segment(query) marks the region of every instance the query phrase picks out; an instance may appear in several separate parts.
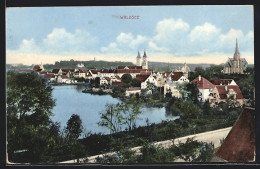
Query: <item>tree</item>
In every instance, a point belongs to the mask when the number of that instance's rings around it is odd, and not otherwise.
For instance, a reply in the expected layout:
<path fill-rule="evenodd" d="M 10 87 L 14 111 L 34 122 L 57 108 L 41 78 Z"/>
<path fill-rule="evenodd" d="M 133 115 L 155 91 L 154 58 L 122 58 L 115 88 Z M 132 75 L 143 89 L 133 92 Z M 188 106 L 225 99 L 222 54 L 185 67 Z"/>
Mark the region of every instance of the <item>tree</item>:
<path fill-rule="evenodd" d="M 119 104 L 119 103 L 115 105 L 113 104 L 106 104 L 106 111 L 101 113 L 101 121 L 97 123 L 99 126 L 103 126 L 108 128 L 110 131 L 110 133 L 114 133 L 119 131 L 121 130 L 121 126 L 123 123 L 123 117 L 121 113 L 122 108 L 122 104 Z"/>
<path fill-rule="evenodd" d="M 135 125 L 136 121 L 136 120 L 138 116 L 141 112 L 140 110 L 140 106 L 137 101 L 133 101 L 135 102 L 132 104 L 130 104 L 126 105 L 126 104 L 122 106 L 123 108 L 123 115 L 124 123 L 127 124 L 128 128 L 128 131 L 131 131 Z"/>
<path fill-rule="evenodd" d="M 130 84 L 132 81 L 132 76 L 129 74 L 123 74 L 121 78 L 122 79 L 120 80 L 126 84 Z"/>
<path fill-rule="evenodd" d="M 50 118 L 49 118 L 52 113 L 51 111 L 55 104 L 54 100 L 52 98 L 52 88 L 46 85 L 45 80 L 41 78 L 37 75 L 33 73 L 29 74 L 21 74 L 13 72 L 8 72 L 7 75 L 7 128 L 8 154 L 10 160 L 14 160 L 14 152 L 17 150 L 27 149 L 28 161 L 36 162 L 41 161 L 44 153 L 48 147 L 50 142 L 48 132 L 49 134 L 49 126 L 51 122 Z"/>
<path fill-rule="evenodd" d="M 186 85 L 187 92 L 188 90 L 189 98 L 194 102 L 192 103 L 198 104 L 199 101 L 198 100 L 199 89 L 197 88 L 197 84 L 195 84 L 191 82 Z"/>
<path fill-rule="evenodd" d="M 96 88 L 99 88 L 100 86 L 100 77 L 96 77 L 94 83 Z"/>
<path fill-rule="evenodd" d="M 136 87 L 141 87 L 141 83 L 139 79 L 135 78 L 133 78 L 131 82 L 131 86 Z"/>
<path fill-rule="evenodd" d="M 67 133 L 67 136 L 72 139 L 77 139 L 79 137 L 83 130 L 82 121 L 79 116 L 79 115 L 74 114 L 72 115 L 71 116 L 69 120 L 68 120 L 66 129 Z"/>

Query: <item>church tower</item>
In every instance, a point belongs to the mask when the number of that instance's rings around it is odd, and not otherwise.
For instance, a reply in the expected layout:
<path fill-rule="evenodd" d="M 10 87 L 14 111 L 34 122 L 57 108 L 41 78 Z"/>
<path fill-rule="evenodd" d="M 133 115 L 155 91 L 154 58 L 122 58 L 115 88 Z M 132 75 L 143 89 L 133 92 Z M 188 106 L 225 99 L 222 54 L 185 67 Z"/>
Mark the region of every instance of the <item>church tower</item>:
<path fill-rule="evenodd" d="M 138 50 L 138 54 L 136 58 L 136 66 L 141 66 L 141 57 L 139 52 Z"/>
<path fill-rule="evenodd" d="M 142 65 L 142 69 L 148 69 L 148 62 L 146 53 L 144 50 L 143 60 Z"/>
<path fill-rule="evenodd" d="M 234 73 L 240 73 L 240 51 L 239 53 L 237 38 L 236 41 L 236 45 L 235 52 L 233 57 L 234 63 L 234 71 L 233 69 Z"/>

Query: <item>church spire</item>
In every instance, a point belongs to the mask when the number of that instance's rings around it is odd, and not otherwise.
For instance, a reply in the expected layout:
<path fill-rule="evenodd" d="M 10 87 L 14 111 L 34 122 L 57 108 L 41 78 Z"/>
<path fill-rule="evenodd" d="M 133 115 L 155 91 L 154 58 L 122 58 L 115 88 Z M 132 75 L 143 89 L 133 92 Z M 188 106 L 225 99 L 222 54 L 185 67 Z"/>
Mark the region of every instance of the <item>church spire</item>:
<path fill-rule="evenodd" d="M 137 58 L 141 58 L 139 50 L 138 53 Z"/>
<path fill-rule="evenodd" d="M 236 47 L 234 55 L 234 60 L 240 60 L 240 54 L 238 46 L 237 37 L 236 39 Z"/>
<path fill-rule="evenodd" d="M 146 51 L 144 49 L 144 53 L 143 57 L 146 58 L 147 58 Z"/>

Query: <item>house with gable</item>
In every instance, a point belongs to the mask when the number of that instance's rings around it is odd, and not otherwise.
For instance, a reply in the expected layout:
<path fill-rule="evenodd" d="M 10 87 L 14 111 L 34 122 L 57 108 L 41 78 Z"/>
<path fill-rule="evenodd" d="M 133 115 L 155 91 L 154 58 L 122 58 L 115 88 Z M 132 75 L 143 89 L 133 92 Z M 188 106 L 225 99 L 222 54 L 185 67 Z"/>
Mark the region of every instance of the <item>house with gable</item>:
<path fill-rule="evenodd" d="M 140 80 L 141 84 L 141 89 L 146 89 L 147 87 L 147 82 L 149 82 L 155 85 L 156 86 L 158 86 L 157 81 L 152 74 L 148 75 L 136 75 L 136 78 Z"/>
<path fill-rule="evenodd" d="M 196 78 L 192 81 L 194 85 L 195 84 L 196 84 L 198 89 L 199 89 L 198 100 L 202 102 L 204 102 L 209 99 L 209 96 L 211 92 L 215 86 L 215 85 L 208 81 L 206 78 L 202 77 L 199 75 L 200 76 Z"/>
<path fill-rule="evenodd" d="M 190 81 L 185 77 L 183 72 L 175 72 L 171 74 L 170 73 L 166 80 L 165 84 L 164 85 L 164 95 L 166 95 L 166 93 L 172 93 L 172 97 L 174 97 L 181 98 L 182 96 L 182 95 L 178 88 L 178 85 L 185 83 L 187 83 Z"/>
<path fill-rule="evenodd" d="M 232 99 L 229 101 L 233 101 L 233 102 L 236 107 L 240 107 L 243 106 L 244 102 L 244 99 L 241 91 L 238 85 L 216 85 L 210 94 L 209 98 L 209 102 L 211 107 L 217 106 L 219 103 L 223 102 L 227 102 L 228 99 Z"/>
<path fill-rule="evenodd" d="M 77 69 L 74 73 L 74 77 L 77 78 L 86 78 L 86 72 L 88 71 L 80 69 L 78 71 Z"/>
<path fill-rule="evenodd" d="M 62 69 L 54 69 L 53 68 L 52 73 L 54 73 L 55 76 L 62 75 L 62 71 L 63 73 Z"/>
<path fill-rule="evenodd" d="M 89 73 L 92 74 L 87 77 L 91 77 L 93 79 L 97 78 L 95 77 L 100 77 L 99 74 L 100 70 L 93 69 L 89 70 Z"/>

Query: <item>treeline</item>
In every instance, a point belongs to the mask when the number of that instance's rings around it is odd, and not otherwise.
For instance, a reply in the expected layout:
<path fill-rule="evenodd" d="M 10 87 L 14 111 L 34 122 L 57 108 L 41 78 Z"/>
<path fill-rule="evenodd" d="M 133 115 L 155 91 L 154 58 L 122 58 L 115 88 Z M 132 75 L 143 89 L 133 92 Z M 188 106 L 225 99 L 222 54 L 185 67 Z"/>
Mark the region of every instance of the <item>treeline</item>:
<path fill-rule="evenodd" d="M 56 61 L 55 64 L 44 64 L 44 68 L 49 70 L 52 69 L 57 69 L 61 68 L 66 69 L 73 69 L 77 68 L 78 63 L 83 63 L 85 67 L 83 68 L 90 69 L 94 69 L 111 68 L 116 68 L 118 66 L 133 66 L 135 65 L 131 62 L 120 62 L 114 61 L 116 62 L 102 61 L 81 61 L 71 60 L 69 61 Z"/>
<path fill-rule="evenodd" d="M 54 162 L 78 158 L 87 155 L 86 145 L 80 144 L 78 138 L 82 132 L 82 122 L 79 116 L 74 114 L 68 121 L 66 128 L 60 130 L 60 124 L 51 120 L 50 117 L 52 114 L 51 110 L 55 106 L 55 102 L 52 98 L 52 88 L 46 85 L 45 80 L 34 73 L 26 74 L 21 74 L 13 72 L 8 72 L 7 76 L 7 146 L 8 160 L 12 162 L 21 163 L 54 163 Z"/>

